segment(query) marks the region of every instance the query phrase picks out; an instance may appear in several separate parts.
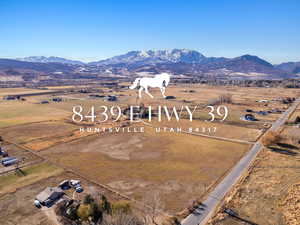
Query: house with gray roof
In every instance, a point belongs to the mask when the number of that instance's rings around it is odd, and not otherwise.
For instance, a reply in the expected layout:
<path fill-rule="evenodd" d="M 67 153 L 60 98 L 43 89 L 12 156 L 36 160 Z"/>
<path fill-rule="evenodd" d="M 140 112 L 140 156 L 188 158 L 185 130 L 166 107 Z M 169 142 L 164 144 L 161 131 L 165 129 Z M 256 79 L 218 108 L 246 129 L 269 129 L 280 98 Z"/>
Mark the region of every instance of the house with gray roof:
<path fill-rule="evenodd" d="M 37 201 L 42 205 L 46 206 L 50 206 L 62 197 L 65 193 L 60 188 L 56 187 L 48 187 L 46 188 L 36 196 L 36 201 Z"/>

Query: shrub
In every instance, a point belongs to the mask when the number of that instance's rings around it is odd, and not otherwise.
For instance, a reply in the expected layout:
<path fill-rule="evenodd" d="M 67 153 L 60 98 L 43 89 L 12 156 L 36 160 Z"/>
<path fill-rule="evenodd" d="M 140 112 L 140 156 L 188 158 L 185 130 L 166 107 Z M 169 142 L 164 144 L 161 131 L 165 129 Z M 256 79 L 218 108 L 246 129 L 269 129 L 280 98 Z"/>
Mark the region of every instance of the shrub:
<path fill-rule="evenodd" d="M 122 213 L 129 214 L 131 211 L 131 207 L 129 202 L 128 201 L 120 200 L 122 201 L 118 201 L 112 204 L 112 213 L 114 214 L 118 213 Z"/>
<path fill-rule="evenodd" d="M 178 219 L 176 219 L 178 218 L 174 216 L 171 216 L 164 218 L 162 224 L 163 225 L 180 225 L 180 223 Z"/>
<path fill-rule="evenodd" d="M 77 206 L 71 205 L 66 211 L 66 217 L 70 219 L 75 221 L 75 220 L 79 219 L 77 213 L 77 208 L 78 210 Z"/>
<path fill-rule="evenodd" d="M 111 214 L 112 210 L 111 204 L 103 194 L 101 198 L 101 202 L 100 204 L 103 211 L 104 212 L 108 214 Z"/>
<path fill-rule="evenodd" d="M 81 204 L 77 210 L 77 214 L 79 218 L 83 221 L 85 221 L 89 219 L 89 218 L 92 214 L 91 206 L 88 204 Z"/>
<path fill-rule="evenodd" d="M 90 204 L 91 209 L 91 213 L 92 221 L 96 223 L 99 221 L 100 222 L 101 222 L 103 218 L 103 214 L 102 210 L 99 206 L 99 205 L 93 202 L 93 203 Z"/>

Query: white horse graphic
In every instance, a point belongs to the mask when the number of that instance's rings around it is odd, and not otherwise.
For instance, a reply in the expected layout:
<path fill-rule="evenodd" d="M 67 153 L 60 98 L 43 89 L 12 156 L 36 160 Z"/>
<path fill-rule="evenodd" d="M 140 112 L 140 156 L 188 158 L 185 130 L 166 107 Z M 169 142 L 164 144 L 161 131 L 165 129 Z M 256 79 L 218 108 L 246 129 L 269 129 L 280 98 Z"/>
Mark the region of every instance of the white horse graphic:
<path fill-rule="evenodd" d="M 152 78 L 145 77 L 143 78 L 136 78 L 132 85 L 128 88 L 133 89 L 137 87 L 139 88 L 139 98 L 143 97 L 141 95 L 143 89 L 144 89 L 146 94 L 147 94 L 152 98 L 154 97 L 149 93 L 148 88 L 149 87 L 156 87 L 160 88 L 162 94 L 164 98 L 166 97 L 165 94 L 165 90 L 168 85 L 170 81 L 170 75 L 166 73 L 163 73 L 159 74 L 154 76 L 156 77 Z"/>

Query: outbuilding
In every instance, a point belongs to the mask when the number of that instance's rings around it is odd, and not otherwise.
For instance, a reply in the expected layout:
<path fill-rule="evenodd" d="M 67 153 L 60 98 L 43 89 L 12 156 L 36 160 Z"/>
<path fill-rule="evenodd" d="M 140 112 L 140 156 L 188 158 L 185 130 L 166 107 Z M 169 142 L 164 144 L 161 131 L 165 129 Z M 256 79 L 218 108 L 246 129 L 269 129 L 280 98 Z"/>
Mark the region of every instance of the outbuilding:
<path fill-rule="evenodd" d="M 13 96 L 7 95 L 9 96 L 5 96 L 4 95 L 3 100 L 15 100 L 16 98 L 17 97 Z"/>
<path fill-rule="evenodd" d="M 106 99 L 104 100 L 109 101 L 117 101 L 118 100 L 116 96 L 114 95 L 110 95 L 104 98 Z"/>
<path fill-rule="evenodd" d="M 20 161 L 18 158 L 14 157 L 4 157 L 1 161 L 2 165 L 6 167 L 12 165 L 19 163 Z"/>
<path fill-rule="evenodd" d="M 62 190 L 62 189 L 55 187 L 48 187 L 46 188 L 36 196 L 36 201 L 38 201 L 41 205 L 49 207 L 50 206 L 57 201 L 65 194 Z"/>

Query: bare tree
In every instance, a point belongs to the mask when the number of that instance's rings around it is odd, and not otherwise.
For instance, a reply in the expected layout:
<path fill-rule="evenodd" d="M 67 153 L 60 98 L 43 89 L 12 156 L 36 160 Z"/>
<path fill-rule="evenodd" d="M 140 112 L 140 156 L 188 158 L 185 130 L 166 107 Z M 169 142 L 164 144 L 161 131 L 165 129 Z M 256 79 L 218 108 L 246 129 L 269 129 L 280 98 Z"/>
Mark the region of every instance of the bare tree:
<path fill-rule="evenodd" d="M 143 201 L 145 205 L 144 207 L 145 213 L 145 218 L 144 216 L 145 222 L 147 225 L 148 219 L 149 217 L 151 221 L 150 222 L 156 225 L 158 225 L 157 221 L 156 223 L 157 216 L 161 213 L 164 208 L 163 202 L 161 200 L 160 194 L 158 191 L 154 191 L 152 192 L 148 192 L 147 195 L 144 196 Z"/>
<path fill-rule="evenodd" d="M 98 225 L 146 225 L 146 223 L 145 223 L 136 216 L 132 214 L 127 214 L 122 212 L 118 212 L 113 215 L 107 215 L 106 213 L 103 219 L 103 221 Z"/>
<path fill-rule="evenodd" d="M 268 133 L 263 136 L 262 140 L 262 144 L 267 147 L 271 146 L 272 145 L 277 144 L 281 139 L 282 141 L 282 138 L 278 132 L 273 131 L 269 131 Z"/>

